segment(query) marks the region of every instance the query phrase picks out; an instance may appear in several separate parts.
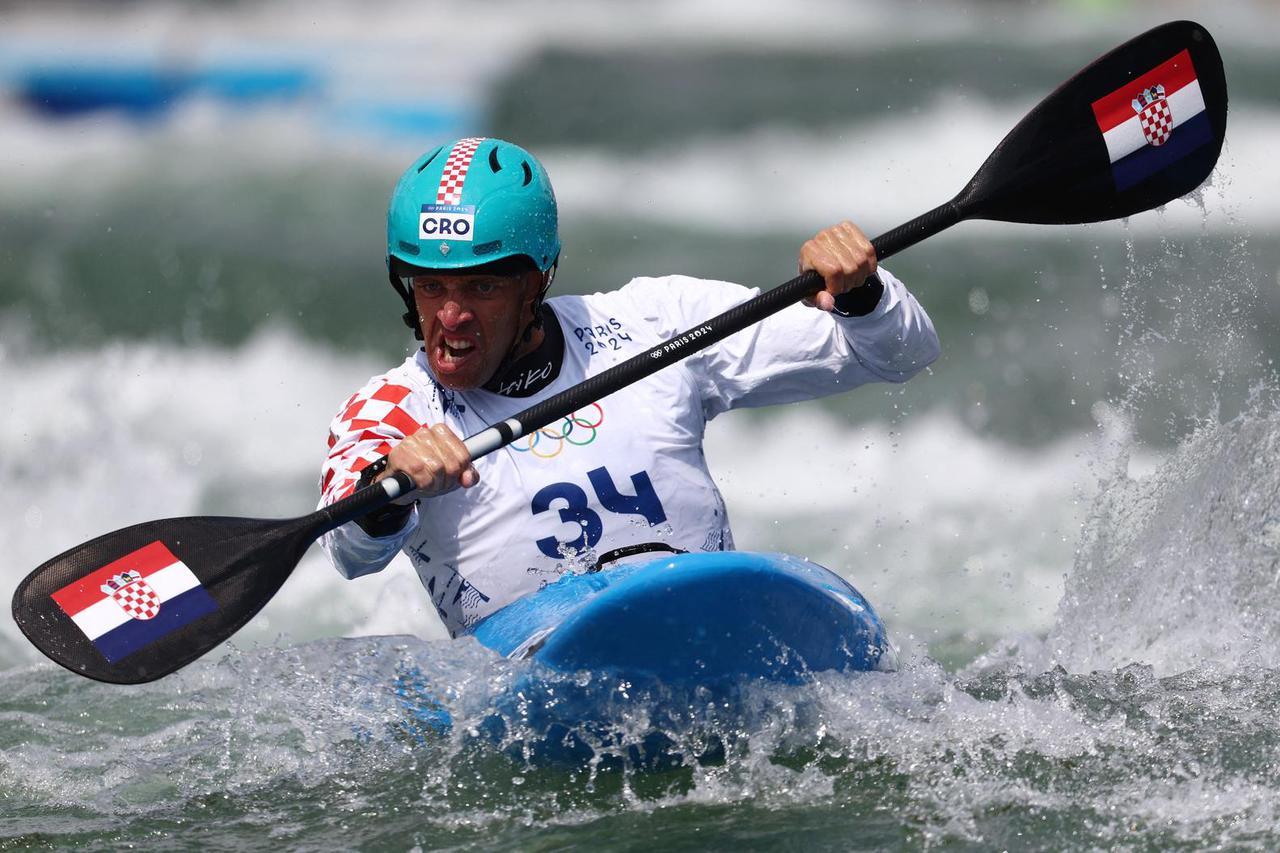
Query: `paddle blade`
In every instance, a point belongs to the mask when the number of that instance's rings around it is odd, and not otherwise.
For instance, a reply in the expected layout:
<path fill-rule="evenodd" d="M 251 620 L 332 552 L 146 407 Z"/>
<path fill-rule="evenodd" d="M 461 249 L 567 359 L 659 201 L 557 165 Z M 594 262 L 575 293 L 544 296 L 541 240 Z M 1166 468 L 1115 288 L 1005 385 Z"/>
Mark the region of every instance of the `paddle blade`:
<path fill-rule="evenodd" d="M 195 517 L 154 521 L 119 530 L 69 550 L 39 567 L 20 584 L 13 599 L 13 617 L 26 637 L 49 658 L 78 674 L 104 682 L 129 684 L 149 682 L 173 672 L 220 644 L 253 617 L 279 589 L 316 535 L 313 516 L 284 521 L 210 517 Z"/>
<path fill-rule="evenodd" d="M 1067 81 L 1038 105 L 1007 135 L 955 201 L 965 217 L 1015 222 L 1057 224 L 1090 222 L 1123 217 L 1164 204 L 1195 189 L 1211 174 L 1221 149 L 1226 128 L 1227 94 L 1221 57 L 1209 33 L 1195 22 L 1179 21 L 1157 27 L 1108 53 Z"/>

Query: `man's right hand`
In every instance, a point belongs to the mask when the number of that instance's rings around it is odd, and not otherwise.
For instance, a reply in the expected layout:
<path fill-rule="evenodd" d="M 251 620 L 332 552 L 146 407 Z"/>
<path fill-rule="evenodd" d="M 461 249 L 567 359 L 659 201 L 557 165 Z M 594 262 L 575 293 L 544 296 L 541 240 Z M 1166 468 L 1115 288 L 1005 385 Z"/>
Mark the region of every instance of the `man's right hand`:
<path fill-rule="evenodd" d="M 479 482 L 479 475 L 461 438 L 443 423 L 423 427 L 396 445 L 387 456 L 388 464 L 382 476 L 390 476 L 400 471 L 407 472 L 419 489 L 397 500 L 398 503 L 410 502 L 414 499 L 444 494 L 460 487 L 470 488 Z"/>

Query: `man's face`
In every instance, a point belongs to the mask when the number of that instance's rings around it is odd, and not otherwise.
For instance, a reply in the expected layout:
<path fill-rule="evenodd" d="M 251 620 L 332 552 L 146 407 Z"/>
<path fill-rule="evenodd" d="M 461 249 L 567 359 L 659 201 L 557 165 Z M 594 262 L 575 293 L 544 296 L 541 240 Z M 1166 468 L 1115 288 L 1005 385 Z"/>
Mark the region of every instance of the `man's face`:
<path fill-rule="evenodd" d="M 514 277 L 439 273 L 423 273 L 412 278 L 412 286 L 429 365 L 437 380 L 445 387 L 456 390 L 480 387 L 490 380 L 510 349 L 516 336 L 531 319 L 531 305 L 540 288 L 540 277 L 536 272 Z"/>

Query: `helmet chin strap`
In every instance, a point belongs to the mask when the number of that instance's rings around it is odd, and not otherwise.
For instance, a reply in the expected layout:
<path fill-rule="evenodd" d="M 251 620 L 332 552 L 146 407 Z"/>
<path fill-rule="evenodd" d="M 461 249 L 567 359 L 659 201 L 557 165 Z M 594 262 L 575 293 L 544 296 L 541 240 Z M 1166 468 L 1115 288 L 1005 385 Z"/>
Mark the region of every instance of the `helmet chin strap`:
<path fill-rule="evenodd" d="M 424 337 L 420 325 L 416 305 L 409 290 L 407 290 L 388 258 L 388 271 L 390 282 L 403 301 L 407 310 L 401 317 L 407 327 L 414 331 L 415 337 L 418 341 L 423 341 Z"/>

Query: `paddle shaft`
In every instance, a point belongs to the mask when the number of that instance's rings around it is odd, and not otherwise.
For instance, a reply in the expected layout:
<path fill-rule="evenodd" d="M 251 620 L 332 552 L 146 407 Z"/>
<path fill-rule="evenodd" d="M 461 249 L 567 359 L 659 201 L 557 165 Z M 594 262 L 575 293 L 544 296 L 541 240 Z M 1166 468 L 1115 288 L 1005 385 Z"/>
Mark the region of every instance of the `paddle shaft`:
<path fill-rule="evenodd" d="M 473 458 L 479 458 L 571 414 L 575 411 L 756 323 L 792 304 L 821 290 L 824 282 L 817 272 L 808 271 L 652 348 L 477 433 L 465 439 L 464 443 Z M 872 240 L 877 259 L 882 260 L 960 221 L 960 207 L 952 200 Z"/>
<path fill-rule="evenodd" d="M 817 272 L 808 271 L 697 326 L 510 417 L 467 437 L 463 442 L 473 459 L 480 458 L 654 373 L 760 321 L 821 290 L 824 282 Z M 408 475 L 400 472 L 318 511 L 317 536 L 379 508 L 414 489 Z M 871 240 L 878 260 L 883 260 L 965 219 L 962 207 L 953 199 Z"/>

